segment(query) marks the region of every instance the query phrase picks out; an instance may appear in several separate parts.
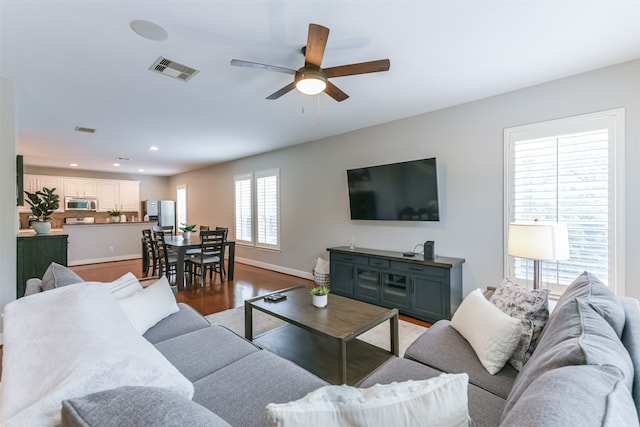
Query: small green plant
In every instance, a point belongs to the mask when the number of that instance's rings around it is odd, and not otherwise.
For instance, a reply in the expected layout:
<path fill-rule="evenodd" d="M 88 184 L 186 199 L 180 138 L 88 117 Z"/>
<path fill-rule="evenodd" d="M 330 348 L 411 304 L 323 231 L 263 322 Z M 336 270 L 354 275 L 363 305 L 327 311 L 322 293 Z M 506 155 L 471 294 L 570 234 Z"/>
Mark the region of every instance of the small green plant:
<path fill-rule="evenodd" d="M 182 223 L 182 227 L 180 227 L 180 230 L 184 232 L 195 232 L 196 230 L 196 224 L 192 224 Z"/>
<path fill-rule="evenodd" d="M 59 208 L 59 195 L 54 194 L 56 188 L 48 189 L 50 188 L 43 187 L 42 191 L 37 191 L 32 193 L 25 191 L 27 197 L 25 200 L 31 207 L 32 214 L 37 217 L 38 221 L 43 222 L 51 221 L 51 214 Z"/>
<path fill-rule="evenodd" d="M 117 217 L 121 216 L 121 211 L 116 209 L 117 210 L 111 210 L 107 211 L 107 215 L 111 216 L 112 217 Z"/>
<path fill-rule="evenodd" d="M 330 292 L 329 287 L 325 285 L 317 285 L 310 289 L 310 293 L 317 296 L 326 295 Z"/>

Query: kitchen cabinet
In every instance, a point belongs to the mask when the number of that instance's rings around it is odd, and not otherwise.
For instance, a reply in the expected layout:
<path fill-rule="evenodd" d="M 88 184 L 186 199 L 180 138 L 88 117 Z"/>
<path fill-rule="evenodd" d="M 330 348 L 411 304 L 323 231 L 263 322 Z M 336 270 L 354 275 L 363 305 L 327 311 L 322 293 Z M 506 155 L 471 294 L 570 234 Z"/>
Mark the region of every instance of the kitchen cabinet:
<path fill-rule="evenodd" d="M 402 253 L 370 249 L 360 249 L 352 250 L 347 247 L 327 248 L 330 253 L 330 282 L 331 292 L 378 305 L 395 308 L 404 314 L 433 323 L 441 319 L 450 319 L 462 300 L 462 265 L 465 259 L 437 257 L 433 260 L 425 260 L 420 257 L 410 258 L 404 257 Z"/>
<path fill-rule="evenodd" d="M 74 179 L 64 178 L 64 197 L 97 197 L 97 181 L 90 179 Z"/>
<path fill-rule="evenodd" d="M 63 178 L 56 176 L 50 176 L 26 174 L 23 177 L 25 191 L 32 192 L 38 191 L 45 187 L 48 188 L 56 188 L 55 194 L 60 195 L 60 203 L 59 208 L 54 212 L 64 212 L 64 207 Z M 25 201 L 25 204 L 19 208 L 19 212 L 31 212 L 30 206 Z"/>
<path fill-rule="evenodd" d="M 137 212 L 140 210 L 139 191 L 139 181 L 126 181 L 104 180 L 98 182 L 98 211 L 103 212 L 111 210 L 117 210 L 130 212 L 133 211 Z"/>
<path fill-rule="evenodd" d="M 52 232 L 50 234 L 42 235 L 30 234 L 17 237 L 17 298 L 24 296 L 24 294 L 27 280 L 31 278 L 41 278 L 52 261 L 62 265 L 67 266 L 67 260 L 68 238 L 67 234 Z"/>

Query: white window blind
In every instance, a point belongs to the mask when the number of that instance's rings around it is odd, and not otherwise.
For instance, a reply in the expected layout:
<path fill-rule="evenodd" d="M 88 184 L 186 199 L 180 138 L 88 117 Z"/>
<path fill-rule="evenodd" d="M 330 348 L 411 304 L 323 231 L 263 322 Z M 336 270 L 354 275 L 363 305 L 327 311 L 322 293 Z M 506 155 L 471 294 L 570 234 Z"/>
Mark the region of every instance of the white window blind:
<path fill-rule="evenodd" d="M 236 241 L 248 243 L 253 243 L 252 232 L 252 183 L 252 174 L 240 175 L 234 177 L 235 189 L 235 225 Z"/>
<path fill-rule="evenodd" d="M 256 173 L 256 204 L 257 210 L 256 214 L 257 230 L 257 245 L 264 247 L 279 248 L 279 174 L 277 170 Z"/>
<path fill-rule="evenodd" d="M 616 196 L 621 193 L 622 182 L 615 178 L 619 176 L 621 166 L 616 161 L 616 152 L 623 140 L 619 127 L 624 117 L 624 111 L 616 110 L 617 114 L 606 112 L 504 130 L 507 149 L 506 204 L 507 208 L 505 230 L 510 222 L 549 221 L 558 221 L 567 223 L 569 233 L 570 259 L 562 261 L 542 261 L 542 282 L 554 293 L 559 293 L 585 270 L 592 273 L 605 283 L 614 288 L 621 279 L 620 265 L 623 261 L 621 241 L 621 197 Z M 507 277 L 524 284 L 533 277 L 533 261 L 506 256 Z"/>

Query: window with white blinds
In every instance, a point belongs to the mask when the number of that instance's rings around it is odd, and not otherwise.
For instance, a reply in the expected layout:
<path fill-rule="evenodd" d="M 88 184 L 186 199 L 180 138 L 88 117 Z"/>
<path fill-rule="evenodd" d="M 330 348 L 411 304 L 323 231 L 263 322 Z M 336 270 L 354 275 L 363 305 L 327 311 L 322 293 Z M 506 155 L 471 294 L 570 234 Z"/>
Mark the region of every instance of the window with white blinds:
<path fill-rule="evenodd" d="M 257 172 L 253 174 L 239 175 L 234 177 L 235 187 L 235 200 L 236 240 L 240 243 L 248 244 L 263 248 L 280 249 L 279 222 L 280 213 L 279 204 L 279 169 L 272 170 Z"/>
<path fill-rule="evenodd" d="M 279 174 L 278 170 L 273 170 L 256 173 L 256 201 L 257 213 L 256 217 L 257 221 L 257 245 L 262 247 L 279 248 Z"/>
<path fill-rule="evenodd" d="M 176 186 L 176 209 L 177 223 L 179 227 L 182 223 L 187 223 L 187 187 L 184 183 Z"/>
<path fill-rule="evenodd" d="M 234 176 L 235 190 L 235 237 L 237 242 L 253 244 L 252 231 L 253 224 L 252 219 L 252 174 L 242 175 Z"/>
<path fill-rule="evenodd" d="M 559 293 L 586 269 L 619 293 L 623 292 L 624 263 L 623 229 L 623 193 L 624 181 L 622 157 L 624 142 L 624 110 L 620 109 L 505 130 L 506 162 L 505 237 L 508 231 L 508 224 L 513 222 L 548 221 L 559 221 L 567 224 L 569 233 L 570 259 L 562 261 L 542 261 L 542 282 L 554 293 Z M 522 284 L 530 283 L 533 276 L 533 261 L 506 255 L 507 277 Z"/>

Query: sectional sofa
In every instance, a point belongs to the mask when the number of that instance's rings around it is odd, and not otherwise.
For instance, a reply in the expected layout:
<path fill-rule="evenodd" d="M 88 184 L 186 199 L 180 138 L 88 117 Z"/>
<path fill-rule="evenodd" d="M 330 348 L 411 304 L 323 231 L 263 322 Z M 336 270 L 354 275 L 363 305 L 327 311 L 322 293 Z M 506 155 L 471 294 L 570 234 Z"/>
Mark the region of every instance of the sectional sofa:
<path fill-rule="evenodd" d="M 177 303 L 176 310 L 140 335 L 132 327 L 106 287 L 95 284 L 79 284 L 23 298 L 5 308 L 5 363 L 3 367 L 3 422 L 7 425 L 52 425 L 60 422 L 66 426 L 120 425 L 259 426 L 272 425 L 265 408 L 268 404 L 298 401 L 309 393 L 325 387 L 326 382 L 285 359 L 257 347 L 223 327 L 213 325 L 187 305 Z M 468 375 L 466 401 L 471 426 L 638 426 L 640 379 L 635 376 L 640 358 L 640 308 L 636 299 L 619 299 L 592 276 L 586 273 L 576 280 L 558 302 L 543 329 L 536 348 L 519 372 L 509 364 L 491 376 L 470 343 L 447 321 L 437 322 L 411 345 L 403 358 L 392 358 L 363 381 L 360 387 L 425 380 L 447 373 Z M 68 378 L 70 367 L 82 373 L 82 386 L 64 390 L 64 384 L 58 378 Z M 37 308 L 43 321 L 28 324 L 27 317 Z M 131 370 L 123 380 L 110 377 Z M 124 355 L 128 366 L 113 362 Z M 417 425 L 430 425 L 429 419 L 421 419 Z"/>

